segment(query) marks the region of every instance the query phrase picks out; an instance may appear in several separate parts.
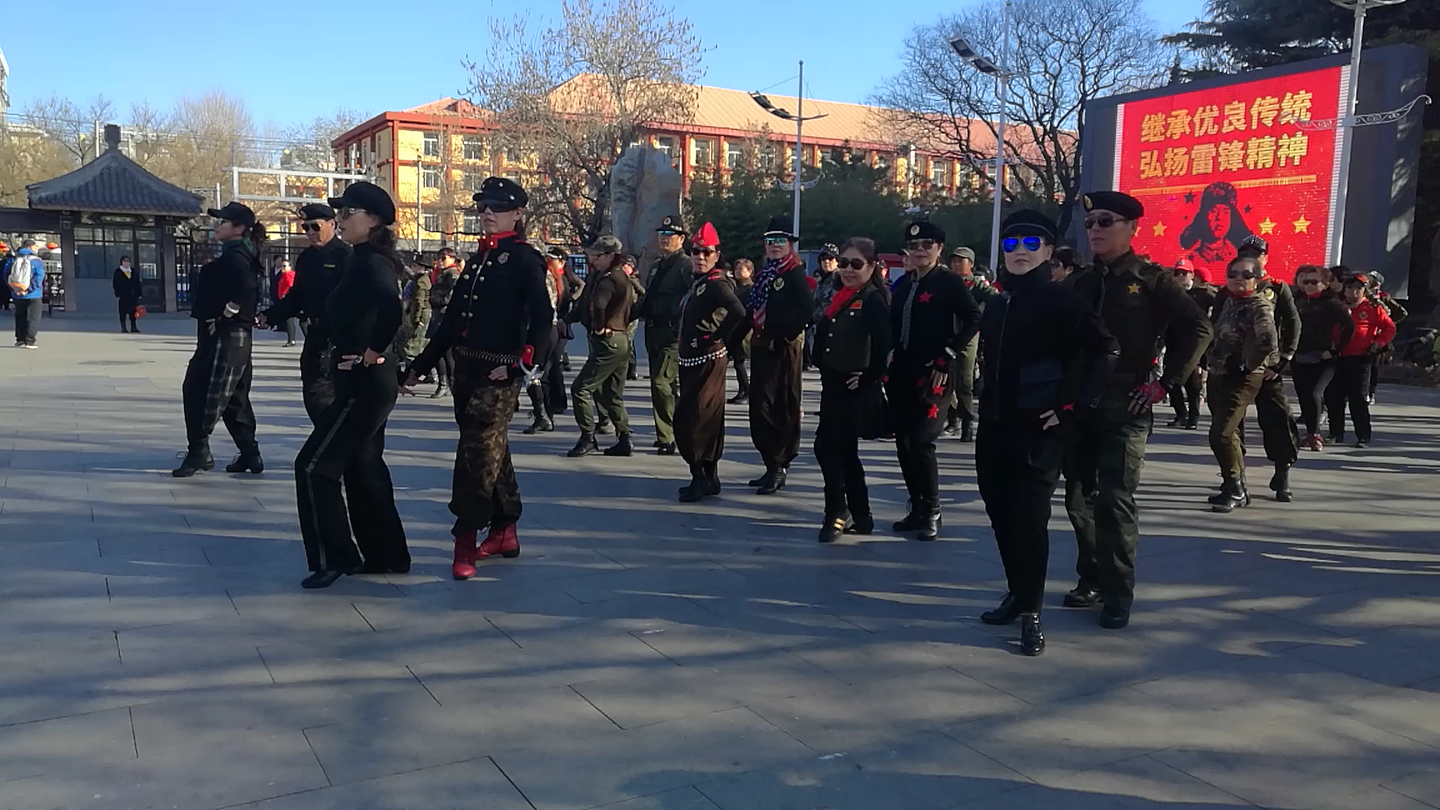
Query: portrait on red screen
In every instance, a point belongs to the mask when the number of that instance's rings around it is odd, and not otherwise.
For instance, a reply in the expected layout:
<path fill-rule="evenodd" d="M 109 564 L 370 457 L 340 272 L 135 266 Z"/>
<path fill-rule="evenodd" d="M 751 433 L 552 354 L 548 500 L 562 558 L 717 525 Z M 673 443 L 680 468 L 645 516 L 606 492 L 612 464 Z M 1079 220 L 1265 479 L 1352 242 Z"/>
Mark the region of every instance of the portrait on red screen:
<path fill-rule="evenodd" d="M 1243 240 L 1254 233 L 1269 243 L 1272 273 L 1286 280 L 1301 264 L 1333 264 L 1330 254 L 1338 188 L 1336 163 L 1343 131 L 1311 131 L 1300 123 L 1338 117 L 1344 68 L 1325 69 L 1151 98 L 1118 105 L 1114 187 L 1139 198 L 1147 209 L 1134 245 L 1137 251 L 1166 266 L 1187 259 L 1204 275 L 1220 278 Z"/>

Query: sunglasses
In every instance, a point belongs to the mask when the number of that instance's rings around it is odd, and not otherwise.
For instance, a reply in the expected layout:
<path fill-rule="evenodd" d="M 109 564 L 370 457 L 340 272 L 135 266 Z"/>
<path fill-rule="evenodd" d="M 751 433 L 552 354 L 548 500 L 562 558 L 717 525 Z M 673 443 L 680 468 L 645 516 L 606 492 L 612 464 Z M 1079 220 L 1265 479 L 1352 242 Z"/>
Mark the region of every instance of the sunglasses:
<path fill-rule="evenodd" d="M 508 213 L 517 209 L 509 206 L 499 205 L 481 205 L 478 209 L 479 213 L 483 214 L 490 213 Z"/>
<path fill-rule="evenodd" d="M 1098 227 L 1102 229 L 1107 229 L 1119 222 L 1127 222 L 1128 220 L 1110 215 L 1098 215 L 1100 216 L 1087 217 L 1084 221 L 1084 226 L 1087 231 Z"/>
<path fill-rule="evenodd" d="M 691 256 L 707 256 L 712 255 L 718 252 L 717 250 L 708 248 L 702 248 L 696 247 L 689 251 Z"/>
<path fill-rule="evenodd" d="M 1013 237 L 1002 240 L 1002 248 L 1005 253 L 1013 253 L 1023 244 L 1026 250 L 1032 252 L 1038 251 L 1043 246 L 1043 241 L 1040 237 L 1034 236 L 1028 236 L 1021 238 L 1015 238 Z"/>
<path fill-rule="evenodd" d="M 321 224 L 318 222 L 306 222 L 301 225 L 303 231 L 308 232 L 313 232 L 318 233 L 321 228 Z"/>
<path fill-rule="evenodd" d="M 1306 278 L 1308 279 L 1303 279 L 1298 282 L 1301 286 L 1312 286 L 1321 285 L 1322 283 L 1321 279 L 1315 278 Z"/>
<path fill-rule="evenodd" d="M 773 237 L 765 237 L 764 241 L 767 246 L 788 244 L 789 240 L 788 237 L 780 236 Z"/>
<path fill-rule="evenodd" d="M 1252 280 L 1261 278 L 1261 274 L 1253 271 L 1245 270 L 1243 271 L 1231 271 L 1227 272 L 1227 279 L 1233 279 Z"/>
<path fill-rule="evenodd" d="M 848 268 L 856 271 L 863 269 L 868 263 L 862 258 L 855 257 L 849 259 L 841 258 L 837 260 L 837 269 L 844 269 Z"/>
<path fill-rule="evenodd" d="M 906 243 L 907 250 L 922 250 L 927 251 L 932 249 L 939 243 L 933 239 L 922 239 L 918 240 L 911 240 Z"/>
<path fill-rule="evenodd" d="M 1175 269 L 1172 274 L 1177 277 L 1192 275 L 1193 271 L 1181 269 Z"/>
<path fill-rule="evenodd" d="M 356 214 L 368 213 L 366 209 L 354 207 L 344 207 L 336 211 L 337 219 L 341 220 L 346 219 Z"/>

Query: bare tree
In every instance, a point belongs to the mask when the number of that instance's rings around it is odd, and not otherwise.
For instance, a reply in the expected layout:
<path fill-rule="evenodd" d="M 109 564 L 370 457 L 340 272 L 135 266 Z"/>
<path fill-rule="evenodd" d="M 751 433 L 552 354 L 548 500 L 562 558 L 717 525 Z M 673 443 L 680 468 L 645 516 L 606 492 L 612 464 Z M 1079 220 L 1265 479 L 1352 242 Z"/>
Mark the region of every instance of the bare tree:
<path fill-rule="evenodd" d="M 73 170 L 76 166 L 75 155 L 40 130 L 23 125 L 13 125 L 0 129 L 0 206 L 24 207 L 27 203 L 26 185 L 49 179 Z"/>
<path fill-rule="evenodd" d="M 490 19 L 491 41 L 483 62 L 464 61 L 471 78 L 467 91 L 473 104 L 495 112 L 502 138 L 534 161 L 523 169 L 545 181 L 531 184 L 533 217 L 562 227 L 585 243 L 604 233 L 609 218 L 610 168 L 625 148 L 646 136 L 647 125 L 691 121 L 697 93 L 693 85 L 701 79 L 703 48 L 690 22 L 655 0 L 564 0 L 560 23 L 537 31 L 528 18 Z"/>
<path fill-rule="evenodd" d="M 1153 22 L 1130 7 L 1107 0 L 1076 0 L 1059 4 L 1044 0 L 1011 0 L 1011 25 L 1008 67 L 1011 72 L 1007 108 L 1006 161 L 1015 171 L 1004 193 L 1062 202 L 1061 228 L 1068 227 L 1072 201 L 1079 192 L 1079 133 L 1086 101 L 1163 84 L 1168 74 L 1170 51 L 1160 42 Z M 998 62 L 997 43 L 1004 41 L 1001 6 L 986 4 L 914 29 L 905 43 L 905 65 L 900 73 L 884 82 L 874 96 L 899 136 L 975 166 L 993 165 L 999 104 L 997 81 L 964 63 L 947 44 L 958 35 Z M 981 173 L 993 186 L 994 174 Z"/>
<path fill-rule="evenodd" d="M 44 131 L 49 138 L 69 152 L 77 163 L 93 159 L 100 154 L 101 147 L 95 136 L 97 122 L 101 126 L 109 122 L 114 114 L 114 104 L 103 95 L 97 95 L 86 103 L 76 103 L 57 94 L 29 101 L 19 117 L 25 123 Z"/>
<path fill-rule="evenodd" d="M 359 124 L 363 119 L 360 113 L 350 108 L 339 108 L 329 115 L 318 116 L 308 123 L 289 126 L 281 129 L 281 138 L 291 144 L 282 155 L 282 165 L 325 170 L 333 169 L 335 163 L 334 152 L 331 145 L 335 138 Z"/>

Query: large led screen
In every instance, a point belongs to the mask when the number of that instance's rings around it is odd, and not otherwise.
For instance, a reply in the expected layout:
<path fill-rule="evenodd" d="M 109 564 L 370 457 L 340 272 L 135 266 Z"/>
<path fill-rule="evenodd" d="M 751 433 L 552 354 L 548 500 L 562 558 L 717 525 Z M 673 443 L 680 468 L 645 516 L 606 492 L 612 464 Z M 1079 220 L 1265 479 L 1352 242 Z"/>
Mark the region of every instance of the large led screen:
<path fill-rule="evenodd" d="M 1117 111 L 1113 187 L 1138 197 L 1147 208 L 1134 248 L 1160 264 L 1170 265 L 1188 257 L 1211 278 L 1219 281 L 1242 240 L 1253 233 L 1261 236 L 1270 244 L 1270 271 L 1288 281 L 1298 265 L 1331 263 L 1343 129 L 1307 130 L 1297 123 L 1339 118 L 1348 68 L 1334 67 L 1119 104 Z"/>

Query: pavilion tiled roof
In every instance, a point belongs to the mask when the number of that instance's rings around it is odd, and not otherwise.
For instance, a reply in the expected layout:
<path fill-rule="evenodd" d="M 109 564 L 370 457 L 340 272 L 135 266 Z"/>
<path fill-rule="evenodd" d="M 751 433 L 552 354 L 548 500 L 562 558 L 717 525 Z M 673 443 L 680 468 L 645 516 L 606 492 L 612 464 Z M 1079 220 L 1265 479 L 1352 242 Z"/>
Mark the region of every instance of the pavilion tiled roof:
<path fill-rule="evenodd" d="M 203 197 L 167 182 L 149 172 L 114 147 L 96 159 L 68 174 L 27 186 L 29 205 L 32 209 L 85 211 L 160 215 L 190 218 L 203 213 Z"/>

